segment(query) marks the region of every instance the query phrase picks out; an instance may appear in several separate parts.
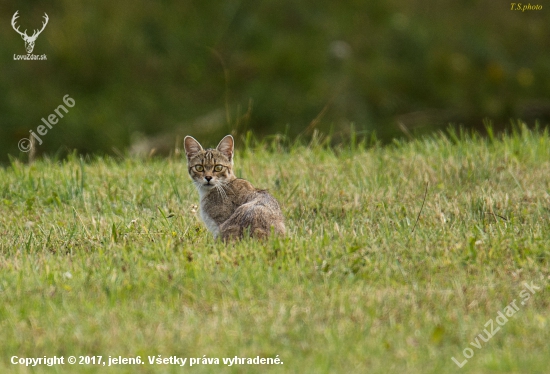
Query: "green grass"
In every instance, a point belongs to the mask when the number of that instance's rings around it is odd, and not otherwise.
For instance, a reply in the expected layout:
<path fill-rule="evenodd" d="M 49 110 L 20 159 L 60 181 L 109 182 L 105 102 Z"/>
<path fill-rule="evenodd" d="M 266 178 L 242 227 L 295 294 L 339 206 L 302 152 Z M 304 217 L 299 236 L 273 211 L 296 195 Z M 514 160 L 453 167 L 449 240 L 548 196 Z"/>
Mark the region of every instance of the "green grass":
<path fill-rule="evenodd" d="M 27 166 L 16 161 L 0 172 L 0 372 L 28 372 L 355 373 L 544 373 L 550 364 L 548 284 L 550 249 L 550 139 L 548 133 L 521 129 L 508 135 L 484 139 L 459 132 L 383 147 L 354 144 L 330 150 L 319 137 L 307 146 L 266 143 L 244 148 L 235 156 L 237 174 L 270 191 L 280 200 L 287 221 L 288 237 L 261 242 L 248 240 L 228 245 L 213 240 L 192 208 L 199 201 L 182 160 L 98 159 L 84 162 L 73 156 L 64 162 L 40 161 Z M 195 357 L 280 357 L 284 365 L 254 366 L 199 365 L 188 367 L 146 365 L 106 367 L 69 365 L 29 369 L 9 363 L 13 355 L 24 357 L 98 355 L 132 357 L 162 356 Z M 485 329 L 484 324 L 520 295 L 524 282 L 533 282 L 541 287 L 493 338 L 477 349 L 468 344 Z M 460 370 L 450 358 L 464 361 L 463 350 L 469 346 L 475 354 Z"/>

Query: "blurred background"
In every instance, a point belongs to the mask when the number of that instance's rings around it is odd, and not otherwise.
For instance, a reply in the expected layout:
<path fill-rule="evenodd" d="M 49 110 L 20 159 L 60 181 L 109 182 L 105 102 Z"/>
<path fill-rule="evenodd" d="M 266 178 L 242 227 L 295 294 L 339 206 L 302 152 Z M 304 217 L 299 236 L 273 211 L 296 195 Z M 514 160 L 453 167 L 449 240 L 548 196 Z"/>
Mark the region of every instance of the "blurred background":
<path fill-rule="evenodd" d="M 503 129 L 519 118 L 532 126 L 550 124 L 550 4 L 539 2 L 543 10 L 512 10 L 510 1 L 335 0 L 273 1 L 229 0 L 221 2 L 189 1 L 72 0 L 38 1 L 4 1 L 0 6 L 0 162 L 6 162 L 10 156 L 26 159 L 27 155 L 18 150 L 19 139 L 29 136 L 62 102 L 67 93 L 76 103 L 36 146 L 36 153 L 62 156 L 75 149 L 84 154 L 152 153 L 167 154 L 189 133 L 205 144 L 215 145 L 221 136 L 230 132 L 238 136 L 250 131 L 259 138 L 282 132 L 289 137 L 310 136 L 314 130 L 331 135 L 335 141 L 345 140 L 352 131 L 369 138 L 373 132 L 383 141 L 445 129 L 451 124 L 483 130 L 484 119 L 490 119 L 497 129 Z M 18 9 L 20 31 L 40 28 L 46 12 L 50 22 L 37 39 L 33 54 L 47 54 L 47 61 L 14 61 L 14 55 L 26 54 L 24 40 L 12 29 L 11 18 Z"/>

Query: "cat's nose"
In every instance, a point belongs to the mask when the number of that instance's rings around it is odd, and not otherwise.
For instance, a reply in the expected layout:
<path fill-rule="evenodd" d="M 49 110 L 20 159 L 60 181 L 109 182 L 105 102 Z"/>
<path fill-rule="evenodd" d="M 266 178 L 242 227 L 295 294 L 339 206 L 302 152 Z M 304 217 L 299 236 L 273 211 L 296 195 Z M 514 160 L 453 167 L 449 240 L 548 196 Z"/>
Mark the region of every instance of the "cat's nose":
<path fill-rule="evenodd" d="M 206 178 L 207 182 L 211 182 L 210 181 L 212 178 L 212 176 L 205 176 L 205 180 Z"/>

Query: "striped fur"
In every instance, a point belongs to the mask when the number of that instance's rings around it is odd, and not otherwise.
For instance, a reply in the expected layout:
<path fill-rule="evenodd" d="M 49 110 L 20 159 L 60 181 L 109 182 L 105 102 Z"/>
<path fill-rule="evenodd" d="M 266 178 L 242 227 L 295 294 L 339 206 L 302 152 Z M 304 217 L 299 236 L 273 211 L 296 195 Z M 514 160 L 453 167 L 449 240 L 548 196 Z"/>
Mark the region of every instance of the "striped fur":
<path fill-rule="evenodd" d="M 230 134 L 223 138 L 215 149 L 203 149 L 199 142 L 189 135 L 183 140 L 188 163 L 188 171 L 200 194 L 200 215 L 208 229 L 215 237 L 219 237 L 224 240 L 241 238 L 247 233 L 254 237 L 265 238 L 272 232 L 281 235 L 285 234 L 284 218 L 277 200 L 266 191 L 254 188 L 248 181 L 236 178 L 233 172 L 233 164 L 234 142 Z"/>

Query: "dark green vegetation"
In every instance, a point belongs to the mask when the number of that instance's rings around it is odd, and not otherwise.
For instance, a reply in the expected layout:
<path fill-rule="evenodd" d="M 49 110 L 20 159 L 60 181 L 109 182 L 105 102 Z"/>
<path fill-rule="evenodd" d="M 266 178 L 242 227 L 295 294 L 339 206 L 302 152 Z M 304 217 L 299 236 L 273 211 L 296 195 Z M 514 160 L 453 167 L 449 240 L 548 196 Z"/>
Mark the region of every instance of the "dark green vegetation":
<path fill-rule="evenodd" d="M 184 368 L 164 366 L 119 366 L 109 371 L 92 366 L 36 367 L 34 373 L 53 372 L 326 373 L 454 373 L 460 371 L 450 357 L 463 361 L 462 351 L 469 346 L 475 354 L 460 373 L 547 373 L 550 362 L 548 285 L 549 268 L 550 140 L 548 133 L 533 133 L 524 128 L 501 139 L 473 137 L 458 133 L 368 149 L 362 143 L 330 150 L 323 139 L 315 138 L 309 146 L 285 145 L 277 141 L 240 148 L 236 156 L 237 173 L 260 187 L 267 187 L 283 204 L 289 237 L 265 242 L 245 241 L 229 246 L 213 240 L 196 216 L 197 193 L 188 178 L 184 160 L 97 159 L 85 162 L 74 156 L 61 163 L 43 160 L 29 166 L 16 161 L 0 171 L 0 372 L 30 372 L 9 364 L 10 356 L 31 357 L 69 355 L 135 356 L 226 357 L 280 357 L 284 366 L 196 366 Z M 476 348 L 469 344 L 514 299 L 519 309 L 491 340 Z M 541 287 L 524 306 L 520 304 L 524 281 Z"/>
<path fill-rule="evenodd" d="M 231 131 L 237 135 L 250 128 L 260 135 L 279 133 L 310 135 L 313 128 L 346 139 L 352 122 L 359 133 L 375 132 L 384 141 L 404 131 L 414 134 L 444 127 L 450 122 L 478 127 L 487 115 L 499 128 L 513 118 L 523 118 L 530 126 L 537 117 L 543 126 L 550 121 L 550 14 L 547 8 L 540 11 L 511 11 L 510 3 L 490 1 L 420 1 L 416 0 L 344 1 L 282 1 L 268 2 L 230 0 L 222 2 L 184 1 L 76 0 L 36 1 L 20 1 L 1 8 L 0 59 L 0 161 L 7 161 L 6 153 L 18 155 L 17 142 L 42 123 L 40 119 L 52 113 L 67 93 L 77 104 L 47 136 L 37 152 L 64 155 L 72 149 L 112 153 L 114 148 L 122 151 L 139 137 L 174 132 L 214 140 Z M 48 61 L 13 61 L 13 54 L 24 54 L 24 43 L 8 24 L 15 10 L 19 10 L 21 29 L 38 28 L 46 11 L 51 21 L 37 40 L 34 54 L 47 54 Z M 170 148 L 175 145 L 175 137 L 167 137 Z"/>

